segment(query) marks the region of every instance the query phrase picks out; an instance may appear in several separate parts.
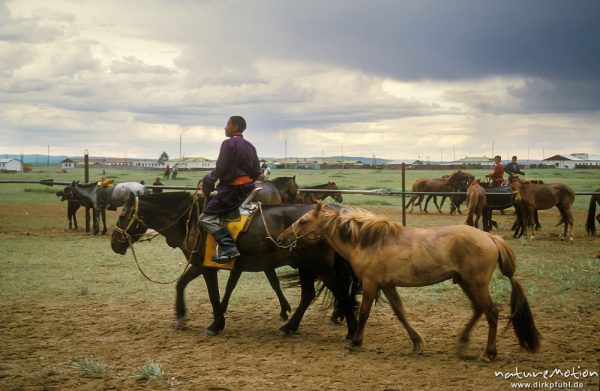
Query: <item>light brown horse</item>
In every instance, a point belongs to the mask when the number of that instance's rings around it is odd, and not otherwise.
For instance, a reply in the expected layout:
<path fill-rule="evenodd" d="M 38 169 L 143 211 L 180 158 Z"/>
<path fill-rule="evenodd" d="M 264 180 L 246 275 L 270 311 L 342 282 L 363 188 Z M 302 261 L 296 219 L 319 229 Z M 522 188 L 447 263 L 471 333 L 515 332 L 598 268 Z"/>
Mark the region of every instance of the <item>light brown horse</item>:
<path fill-rule="evenodd" d="M 481 186 L 477 180 L 474 180 L 466 191 L 467 195 L 467 217 L 464 224 L 477 228 L 479 228 L 479 221 L 482 217 L 484 213 L 486 206 L 486 190 Z M 485 230 L 486 226 L 486 222 L 484 220 L 483 225 Z"/>
<path fill-rule="evenodd" d="M 596 235 L 596 231 L 595 220 L 597 220 L 600 224 L 600 212 L 598 215 L 594 216 L 596 212 L 596 204 L 600 205 L 600 194 L 597 194 L 596 195 L 592 195 L 589 206 L 587 219 L 586 222 L 586 232 L 590 235 Z M 594 191 L 598 193 L 600 192 L 600 187 Z"/>
<path fill-rule="evenodd" d="M 560 183 L 550 184 L 540 184 L 523 181 L 518 178 L 513 178 L 510 183 L 512 189 L 516 192 L 521 204 L 522 225 L 525 229 L 530 231 L 530 238 L 534 238 L 536 229 L 534 222 L 534 218 L 535 210 L 545 210 L 557 207 L 561 215 L 560 219 L 556 225 L 564 224 L 564 229 L 563 238 L 568 238 L 573 241 L 573 231 L 574 219 L 571 211 L 571 207 L 575 199 L 575 192 L 568 186 Z"/>
<path fill-rule="evenodd" d="M 503 275 L 509 278 L 512 287 L 511 304 L 511 321 L 521 347 L 531 352 L 537 351 L 540 345 L 540 336 L 534 324 L 533 316 L 521 285 L 514 277 L 516 258 L 514 252 L 502 238 L 465 225 L 424 228 L 406 228 L 401 225 L 374 216 L 368 212 L 348 209 L 335 210 L 318 203 L 315 208 L 307 213 L 280 234 L 279 241 L 304 241 L 311 242 L 322 236 L 338 252 L 350 262 L 355 273 L 363 283 L 363 298 L 360 309 L 359 326 L 352 340 L 353 347 L 362 345 L 364 328 L 374 300 L 381 289 L 385 294 L 395 314 L 406 329 L 413 343 L 413 354 L 422 352 L 423 337 L 407 322 L 396 286 L 413 287 L 430 285 L 450 279 L 459 284 L 473 304 L 474 314 L 459 337 L 459 355 L 463 353 L 469 340 L 469 333 L 483 313 L 489 325 L 487 345 L 480 359 L 484 361 L 494 360 L 497 354 L 496 343 L 498 311 L 489 294 L 489 284 L 497 263 Z"/>
<path fill-rule="evenodd" d="M 458 170 L 446 178 L 437 178 L 433 179 L 427 178 L 420 178 L 415 181 L 412 186 L 412 192 L 443 192 L 465 191 L 468 185 L 474 178 L 471 174 Z M 421 211 L 421 203 L 425 195 L 413 194 L 405 207 L 412 206 L 408 213 L 412 213 L 415 205 L 418 205 Z M 440 206 L 439 207 L 435 198 L 434 199 L 434 203 L 437 209 L 438 213 L 442 214 L 441 207 L 446 196 L 443 196 Z M 427 206 L 430 199 L 434 197 L 434 195 L 428 195 L 423 212 L 428 213 Z"/>

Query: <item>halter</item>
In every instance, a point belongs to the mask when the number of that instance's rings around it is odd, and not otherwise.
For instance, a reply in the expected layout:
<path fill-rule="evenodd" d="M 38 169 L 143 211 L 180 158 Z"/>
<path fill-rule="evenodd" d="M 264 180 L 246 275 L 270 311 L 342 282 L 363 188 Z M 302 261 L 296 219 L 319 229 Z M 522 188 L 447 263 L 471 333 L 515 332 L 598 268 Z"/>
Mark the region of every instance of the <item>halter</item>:
<path fill-rule="evenodd" d="M 131 247 L 132 244 L 132 237 L 128 232 L 136 221 L 142 224 L 147 227 L 144 221 L 140 219 L 138 215 L 139 209 L 139 198 L 136 194 L 133 212 L 130 214 L 129 219 L 124 229 L 119 228 L 117 225 L 114 225 L 113 229 L 121 234 L 123 239 L 127 239 Z"/>

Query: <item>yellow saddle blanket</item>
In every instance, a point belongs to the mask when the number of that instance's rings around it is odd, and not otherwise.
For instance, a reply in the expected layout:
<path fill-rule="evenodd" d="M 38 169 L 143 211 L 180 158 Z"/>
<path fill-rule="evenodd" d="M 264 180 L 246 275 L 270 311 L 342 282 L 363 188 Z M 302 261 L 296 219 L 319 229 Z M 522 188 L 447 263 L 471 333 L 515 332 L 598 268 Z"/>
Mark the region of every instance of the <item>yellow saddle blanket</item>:
<path fill-rule="evenodd" d="M 235 263 L 235 259 L 227 263 L 223 264 L 217 263 L 210 259 L 217 253 L 217 245 L 215 240 L 212 234 L 206 234 L 205 254 L 203 262 L 203 266 L 221 268 L 230 270 L 234 268 Z M 227 223 L 227 226 L 235 240 L 239 234 L 243 229 L 249 216 L 247 215 L 240 215 L 241 219 L 238 221 L 232 221 Z"/>

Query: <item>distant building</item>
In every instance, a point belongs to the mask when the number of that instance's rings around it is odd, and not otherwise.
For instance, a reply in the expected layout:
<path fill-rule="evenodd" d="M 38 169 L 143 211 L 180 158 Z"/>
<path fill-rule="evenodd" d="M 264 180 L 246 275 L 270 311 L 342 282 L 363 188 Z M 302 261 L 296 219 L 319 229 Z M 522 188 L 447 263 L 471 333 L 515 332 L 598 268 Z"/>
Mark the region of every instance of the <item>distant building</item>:
<path fill-rule="evenodd" d="M 452 162 L 452 164 L 457 165 L 473 166 L 478 165 L 482 167 L 490 167 L 494 165 L 494 159 L 489 157 L 485 156 L 479 157 L 472 157 L 464 156 L 466 157 Z"/>
<path fill-rule="evenodd" d="M 202 157 L 183 157 L 181 158 L 168 160 L 168 164 L 172 167 L 177 164 L 178 169 L 183 170 L 211 170 L 216 168 L 216 161 L 212 160 Z"/>
<path fill-rule="evenodd" d="M 22 160 L 9 158 L 3 158 L 5 159 L 0 159 L 0 171 L 16 172 L 20 172 L 23 171 L 23 165 L 21 161 Z"/>
<path fill-rule="evenodd" d="M 68 158 L 61 161 L 61 169 L 71 169 L 76 167 L 77 163 L 77 162 Z"/>
<path fill-rule="evenodd" d="M 574 153 L 570 154 L 566 154 L 564 155 L 560 154 L 544 159 L 543 162 L 545 165 L 550 166 L 557 168 L 600 168 L 600 156 L 586 153 Z"/>

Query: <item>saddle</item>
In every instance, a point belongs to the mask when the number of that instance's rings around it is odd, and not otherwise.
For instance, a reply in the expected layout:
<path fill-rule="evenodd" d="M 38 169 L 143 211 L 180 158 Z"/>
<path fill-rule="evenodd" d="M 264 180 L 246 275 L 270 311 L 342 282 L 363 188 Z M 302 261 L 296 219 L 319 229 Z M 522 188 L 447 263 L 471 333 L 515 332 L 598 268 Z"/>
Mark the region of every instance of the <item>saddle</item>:
<path fill-rule="evenodd" d="M 244 201 L 240 207 L 231 211 L 220 217 L 221 224 L 226 225 L 231 233 L 234 240 L 236 240 L 240 233 L 246 232 L 258 209 L 258 205 L 253 201 L 255 194 L 261 189 L 256 187 L 252 192 Z M 209 233 L 206 235 L 205 252 L 203 262 L 203 266 L 220 268 L 230 270 L 234 268 L 236 259 L 224 264 L 216 263 L 211 259 L 217 252 L 217 245 L 213 235 Z"/>

